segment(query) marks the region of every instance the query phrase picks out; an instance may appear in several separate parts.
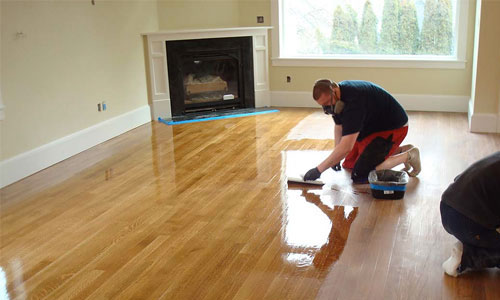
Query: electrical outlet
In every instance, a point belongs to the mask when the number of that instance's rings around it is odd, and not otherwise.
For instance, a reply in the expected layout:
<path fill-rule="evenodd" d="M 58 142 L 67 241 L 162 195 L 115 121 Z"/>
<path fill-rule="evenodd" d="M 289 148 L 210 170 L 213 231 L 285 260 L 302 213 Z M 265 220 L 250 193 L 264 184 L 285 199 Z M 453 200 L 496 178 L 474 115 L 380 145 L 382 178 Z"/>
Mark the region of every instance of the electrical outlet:
<path fill-rule="evenodd" d="M 286 82 L 289 83 L 291 82 L 291 76 L 286 76 Z"/>
<path fill-rule="evenodd" d="M 101 103 L 98 103 L 97 106 L 97 108 L 99 112 L 102 111 Z"/>
<path fill-rule="evenodd" d="M 264 23 L 264 16 L 257 16 L 257 23 Z"/>

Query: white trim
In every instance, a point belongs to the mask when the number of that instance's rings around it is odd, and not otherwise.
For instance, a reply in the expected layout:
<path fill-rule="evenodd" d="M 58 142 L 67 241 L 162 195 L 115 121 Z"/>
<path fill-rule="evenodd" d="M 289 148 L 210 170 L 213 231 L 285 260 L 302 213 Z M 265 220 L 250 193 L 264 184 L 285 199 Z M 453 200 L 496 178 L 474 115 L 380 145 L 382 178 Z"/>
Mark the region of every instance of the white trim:
<path fill-rule="evenodd" d="M 4 111 L 5 107 L 2 100 L 2 93 L 0 88 L 0 122 L 2 119 L 3 121 L 5 117 L 5 113 Z"/>
<path fill-rule="evenodd" d="M 468 103 L 470 99 L 470 96 L 448 95 L 420 95 L 398 94 L 392 95 L 397 99 L 406 110 L 411 111 L 428 111 L 451 112 L 468 112 Z"/>
<path fill-rule="evenodd" d="M 264 29 L 271 29 L 271 26 L 257 26 L 253 27 L 244 27 L 222 28 L 198 29 L 175 30 L 171 30 L 152 32 L 143 33 L 140 35 L 151 36 L 161 36 L 160 39 L 162 40 L 166 37 L 167 40 L 174 40 L 181 39 L 179 40 L 190 39 L 208 38 L 215 37 L 213 38 L 228 36 L 226 37 L 245 36 L 252 36 L 254 33 L 254 31 L 260 31 Z"/>
<path fill-rule="evenodd" d="M 273 66 L 300 67 L 363 67 L 386 68 L 428 68 L 451 69 L 464 69 L 466 64 L 466 56 L 469 4 L 469 0 L 457 0 L 457 21 L 455 22 L 457 49 L 456 57 L 439 58 L 441 57 L 398 56 L 378 58 L 378 56 L 340 55 L 329 57 L 283 57 L 280 50 L 282 39 L 282 12 L 283 0 L 271 0 L 272 48 L 272 56 L 271 61 Z"/>
<path fill-rule="evenodd" d="M 83 151 L 135 128 L 151 121 L 151 114 L 150 107 L 147 105 L 79 131 L 39 147 L 0 162 L 0 188 L 13 183 Z"/>
<path fill-rule="evenodd" d="M 468 30 L 468 22 L 469 4 L 469 0 L 457 0 L 457 19 L 454 26 L 458 27 L 456 31 L 458 35 L 457 38 L 457 61 L 465 61 L 466 55 L 467 44 Z"/>
<path fill-rule="evenodd" d="M 271 106 L 270 92 L 267 90 L 256 90 L 255 93 L 255 106 L 256 108 L 267 107 Z"/>
<path fill-rule="evenodd" d="M 172 117 L 171 112 L 171 102 L 170 98 L 166 99 L 161 99 L 153 100 L 152 102 L 152 106 L 153 120 L 158 120 L 159 117 L 169 119 Z"/>
<path fill-rule="evenodd" d="M 473 98 L 471 98 L 468 103 L 468 118 L 469 130 L 471 127 L 472 118 L 473 112 Z"/>
<path fill-rule="evenodd" d="M 394 94 L 394 96 L 403 107 L 405 110 L 414 111 L 432 111 L 455 112 L 467 112 L 469 96 L 432 95 L 418 95 L 398 94 Z M 317 103 L 312 98 L 311 92 L 300 92 L 278 91 L 271 91 L 271 106 L 292 107 L 313 107 L 318 108 Z"/>
<path fill-rule="evenodd" d="M 500 133 L 500 126 L 497 125 L 500 124 L 500 116 L 495 114 L 479 113 L 472 113 L 470 120 L 469 126 L 470 132 L 495 133 Z"/>
<path fill-rule="evenodd" d="M 281 10 L 279 8 L 282 0 L 271 0 L 271 15 L 272 37 L 272 54 L 273 60 L 272 64 L 274 67 L 274 59 L 280 57 L 280 48 L 281 42 L 280 37 L 283 36 L 281 30 L 282 30 L 281 21 L 283 19 Z"/>
<path fill-rule="evenodd" d="M 498 110 L 497 121 L 497 125 L 496 132 L 499 133 L 500 133 L 500 100 L 499 102 L 498 106 L 499 105 L 498 109 L 499 111 Z"/>

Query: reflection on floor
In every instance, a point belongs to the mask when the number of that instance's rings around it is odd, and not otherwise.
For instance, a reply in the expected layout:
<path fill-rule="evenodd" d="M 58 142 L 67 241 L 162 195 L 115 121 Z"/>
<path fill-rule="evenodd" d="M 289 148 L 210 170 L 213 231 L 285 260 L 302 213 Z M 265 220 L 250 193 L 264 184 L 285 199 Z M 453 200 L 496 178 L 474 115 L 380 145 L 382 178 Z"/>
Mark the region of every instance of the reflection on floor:
<path fill-rule="evenodd" d="M 351 205 L 336 205 L 336 203 L 342 203 L 346 193 L 351 195 L 362 193 L 367 193 L 368 186 L 352 186 L 350 174 L 346 169 L 338 172 L 329 169 L 322 174 L 321 178 L 325 184 L 321 187 L 289 182 L 285 185 L 287 189 L 285 198 L 283 196 L 285 217 L 284 240 L 290 247 L 290 251 L 286 256 L 286 260 L 294 263 L 299 267 L 313 266 L 321 270 L 326 270 L 339 258 L 345 246 L 349 233 L 350 227 L 358 212 L 358 207 Z M 296 150 L 282 151 L 282 166 L 283 180 L 289 177 L 297 177 L 318 164 L 329 155 L 332 151 Z"/>
<path fill-rule="evenodd" d="M 358 211 L 358 207 L 338 205 L 332 205 L 332 196 L 317 190 L 309 190 L 306 188 L 300 190 L 289 189 L 287 192 L 284 216 L 285 217 L 284 240 L 290 247 L 290 252 L 286 254 L 286 260 L 295 264 L 299 267 L 306 267 L 312 265 L 321 270 L 325 270 L 338 260 L 343 251 L 349 235 L 350 226 L 356 217 Z"/>

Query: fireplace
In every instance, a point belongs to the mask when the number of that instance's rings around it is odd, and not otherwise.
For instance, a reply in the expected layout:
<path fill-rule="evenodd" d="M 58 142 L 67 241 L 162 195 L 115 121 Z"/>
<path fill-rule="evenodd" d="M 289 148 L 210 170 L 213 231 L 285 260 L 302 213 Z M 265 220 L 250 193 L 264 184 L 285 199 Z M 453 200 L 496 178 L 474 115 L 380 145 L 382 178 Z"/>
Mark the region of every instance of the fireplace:
<path fill-rule="evenodd" d="M 248 27 L 178 30 L 143 33 L 146 50 L 146 65 L 149 102 L 153 119 L 163 118 L 168 119 L 179 114 L 189 114 L 194 111 L 204 109 L 217 109 L 237 107 L 259 108 L 270 106 L 268 54 L 268 31 L 272 27 Z M 216 71 L 205 71 L 214 67 Z M 183 59 L 186 64 L 182 65 Z"/>
<path fill-rule="evenodd" d="M 230 38 L 218 38 L 172 41 L 166 41 L 169 84 L 171 102 L 172 116 L 178 116 L 200 111 L 245 108 L 255 108 L 254 78 L 253 73 L 253 56 L 252 37 L 232 37 Z"/>

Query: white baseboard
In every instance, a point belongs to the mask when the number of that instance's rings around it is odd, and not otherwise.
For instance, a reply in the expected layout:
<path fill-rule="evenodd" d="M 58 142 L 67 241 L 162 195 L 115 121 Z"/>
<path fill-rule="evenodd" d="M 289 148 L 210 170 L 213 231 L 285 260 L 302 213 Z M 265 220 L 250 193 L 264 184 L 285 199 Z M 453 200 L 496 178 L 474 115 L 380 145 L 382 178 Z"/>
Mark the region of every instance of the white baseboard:
<path fill-rule="evenodd" d="M 432 111 L 455 112 L 468 112 L 468 103 L 470 96 L 429 95 L 418 95 L 396 94 L 393 95 L 404 108 L 409 111 Z M 319 107 L 312 98 L 312 92 L 306 92 L 275 91 L 271 91 L 271 106 L 292 107 Z"/>
<path fill-rule="evenodd" d="M 5 116 L 4 108 L 5 106 L 3 105 L 1 91 L 0 92 L 0 121 L 3 120 L 4 120 Z"/>
<path fill-rule="evenodd" d="M 263 107 L 267 107 L 271 106 L 270 93 L 268 90 L 264 90 L 262 91 L 255 91 L 255 107 L 258 108 Z"/>
<path fill-rule="evenodd" d="M 472 113 L 469 120 L 469 126 L 470 132 L 483 133 L 500 133 L 500 116 L 495 114 Z"/>
<path fill-rule="evenodd" d="M 471 98 L 468 103 L 468 118 L 469 128 L 470 130 L 472 117 L 473 111 L 473 99 Z"/>
<path fill-rule="evenodd" d="M 151 121 L 151 113 L 149 105 L 147 105 L 100 123 L 79 131 L 39 147 L 0 162 L 0 188 L 6 186 L 46 168 L 103 142 Z"/>
<path fill-rule="evenodd" d="M 171 108 L 171 100 L 169 99 L 158 99 L 152 101 L 152 114 L 153 120 L 158 120 L 159 117 L 168 119 L 172 117 Z"/>

